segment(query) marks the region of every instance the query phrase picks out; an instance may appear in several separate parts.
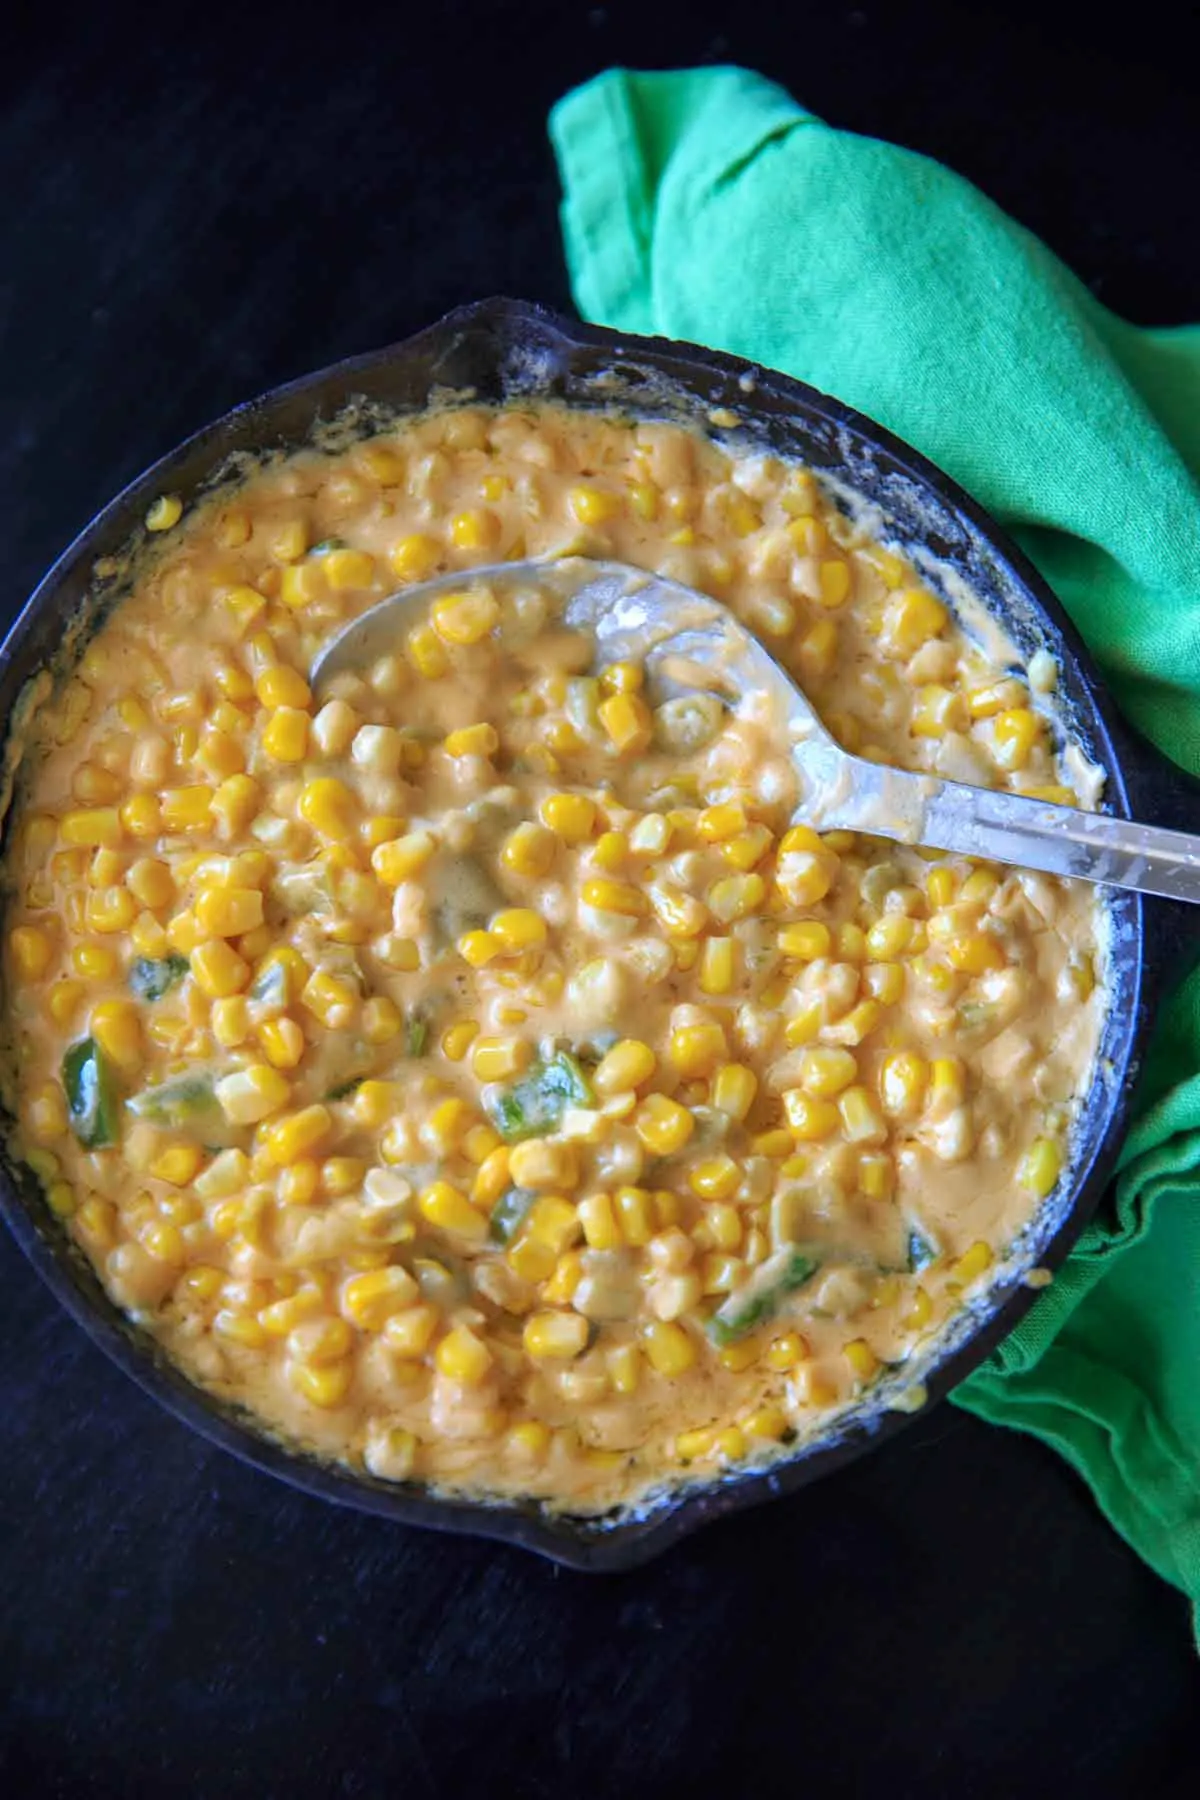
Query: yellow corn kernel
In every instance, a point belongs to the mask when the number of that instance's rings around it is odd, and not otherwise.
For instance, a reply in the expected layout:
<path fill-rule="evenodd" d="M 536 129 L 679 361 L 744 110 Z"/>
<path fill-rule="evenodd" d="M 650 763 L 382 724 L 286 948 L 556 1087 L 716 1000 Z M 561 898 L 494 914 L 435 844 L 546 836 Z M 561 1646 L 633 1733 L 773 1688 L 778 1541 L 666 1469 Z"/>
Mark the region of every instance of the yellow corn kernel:
<path fill-rule="evenodd" d="M 220 938 L 239 937 L 260 927 L 264 920 L 263 895 L 258 889 L 246 887 L 206 888 L 197 898 L 194 909 L 198 925 L 209 935 Z"/>
<path fill-rule="evenodd" d="M 1006 958 L 1002 947 L 996 937 L 989 933 L 978 931 L 953 939 L 945 945 L 945 955 L 953 967 L 963 973 L 978 975 L 1005 968 Z"/>
<path fill-rule="evenodd" d="M 190 953 L 191 974 L 200 988 L 209 998 L 219 999 L 239 993 L 248 985 L 251 974 L 250 964 L 225 940 L 217 939 L 198 944 Z"/>
<path fill-rule="evenodd" d="M 171 947 L 166 931 L 152 913 L 144 911 L 139 913 L 130 930 L 130 943 L 138 956 L 159 959 L 165 957 Z"/>
<path fill-rule="evenodd" d="M 436 600 L 431 610 L 431 623 L 438 636 L 443 642 L 456 646 L 468 646 L 476 644 L 491 633 L 500 620 L 500 608 L 495 596 L 484 588 L 472 591 L 445 595 Z"/>
<path fill-rule="evenodd" d="M 470 1106 L 460 1096 L 451 1096 L 437 1102 L 427 1117 L 421 1131 L 422 1141 L 439 1156 L 448 1157 L 460 1148 L 475 1116 Z"/>
<path fill-rule="evenodd" d="M 527 822 L 518 825 L 505 841 L 501 851 L 501 862 L 514 874 L 531 877 L 541 877 L 548 873 L 554 860 L 556 846 L 554 834 L 543 826 Z"/>
<path fill-rule="evenodd" d="M 643 1247 L 648 1244 L 655 1231 L 657 1220 L 652 1210 L 652 1197 L 647 1190 L 630 1185 L 618 1189 L 614 1197 L 614 1203 L 625 1242 L 634 1247 Z"/>
<path fill-rule="evenodd" d="M 965 879 L 959 894 L 959 902 L 966 904 L 981 904 L 986 906 L 998 891 L 1000 884 L 998 876 L 990 870 L 978 867 Z"/>
<path fill-rule="evenodd" d="M 123 1068 L 136 1068 L 141 1060 L 142 1048 L 142 1036 L 139 1010 L 133 1002 L 126 1000 L 110 1000 L 101 1002 L 92 1008 L 89 1019 L 89 1030 L 113 1061 Z"/>
<path fill-rule="evenodd" d="M 718 844 L 728 841 L 746 831 L 748 822 L 744 808 L 740 801 L 725 801 L 708 806 L 700 812 L 696 825 L 699 836 L 706 842 Z"/>
<path fill-rule="evenodd" d="M 60 1140 L 67 1129 L 67 1118 L 63 1092 L 56 1082 L 47 1082 L 35 1091 L 29 1102 L 27 1121 L 31 1133 L 39 1143 L 46 1144 Z"/>
<path fill-rule="evenodd" d="M 111 770 L 91 764 L 83 764 L 76 771 L 72 779 L 72 792 L 74 797 L 84 805 L 95 806 L 110 804 L 120 797 L 123 787 L 120 777 Z"/>
<path fill-rule="evenodd" d="M 489 1152 L 477 1169 L 471 1192 L 472 1203 L 483 1208 L 492 1207 L 510 1185 L 509 1178 L 510 1154 L 507 1146 L 501 1145 Z"/>
<path fill-rule="evenodd" d="M 621 1247 L 624 1242 L 611 1194 L 601 1192 L 587 1196 L 579 1202 L 577 1213 L 589 1248 L 596 1251 L 615 1250 Z"/>
<path fill-rule="evenodd" d="M 356 828 L 359 809 L 356 797 L 342 781 L 332 777 L 321 777 L 308 782 L 299 794 L 298 809 L 300 816 L 323 837 L 332 842 L 344 844 L 351 840 Z"/>
<path fill-rule="evenodd" d="M 444 1055 L 452 1062 L 461 1062 L 478 1034 L 479 1026 L 475 1020 L 463 1020 L 447 1028 L 442 1037 L 440 1047 Z"/>
<path fill-rule="evenodd" d="M 343 592 L 366 588 L 373 582 L 375 574 L 375 559 L 367 552 L 360 549 L 338 547 L 323 554 L 321 559 L 322 569 L 330 588 L 337 592 Z"/>
<path fill-rule="evenodd" d="M 99 934 L 110 934 L 126 930 L 131 926 L 137 914 L 136 903 L 131 893 L 123 886 L 114 886 L 88 892 L 85 911 L 86 928 Z"/>
<path fill-rule="evenodd" d="M 534 1240 L 527 1235 L 521 1235 L 506 1253 L 506 1263 L 519 1278 L 532 1284 L 546 1283 L 543 1294 L 546 1299 L 558 1304 L 568 1304 L 582 1272 L 581 1267 L 575 1269 L 576 1258 L 556 1258 L 556 1253 L 547 1245 Z M 562 1280 L 557 1279 L 559 1268 L 562 1273 Z"/>
<path fill-rule="evenodd" d="M 784 1437 L 792 1427 L 787 1415 L 780 1407 L 768 1405 L 759 1408 L 741 1422 L 741 1429 L 747 1437 L 771 1441 L 777 1441 Z"/>
<path fill-rule="evenodd" d="M 737 1250 L 742 1242 L 743 1230 L 741 1217 L 734 1205 L 721 1201 L 706 1205 L 703 1219 L 715 1250 L 730 1253 Z"/>
<path fill-rule="evenodd" d="M 534 1055 L 533 1045 L 527 1040 L 519 1037 L 479 1037 L 474 1040 L 471 1056 L 473 1073 L 479 1082 L 504 1081 L 520 1074 L 529 1067 Z"/>
<path fill-rule="evenodd" d="M 522 1235 L 528 1241 L 543 1247 L 557 1258 L 577 1242 L 582 1228 L 577 1207 L 560 1196 L 543 1194 L 534 1203 L 527 1215 Z"/>
<path fill-rule="evenodd" d="M 575 1358 L 586 1348 L 589 1332 L 588 1320 L 577 1314 L 551 1311 L 542 1311 L 531 1315 L 525 1322 L 522 1341 L 527 1355 L 536 1360 L 567 1360 Z"/>
<path fill-rule="evenodd" d="M 768 1367 L 779 1372 L 789 1371 L 808 1358 L 810 1352 L 809 1347 L 802 1335 L 797 1332 L 788 1332 L 774 1339 L 768 1348 L 764 1359 Z"/>
<path fill-rule="evenodd" d="M 924 1058 L 912 1050 L 900 1050 L 886 1055 L 879 1068 L 879 1090 L 884 1110 L 890 1117 L 906 1121 L 916 1116 L 924 1105 L 930 1072 Z"/>
<path fill-rule="evenodd" d="M 966 1096 L 966 1079 L 964 1066 L 959 1058 L 955 1057 L 934 1058 L 929 1067 L 929 1081 L 928 1102 L 930 1114 L 935 1118 L 943 1118 L 963 1104 Z"/>
<path fill-rule="evenodd" d="M 47 973 L 54 956 L 54 947 L 50 936 L 38 926 L 17 926 L 9 933 L 9 948 L 15 969 L 19 977 L 28 981 L 38 981 Z"/>
<path fill-rule="evenodd" d="M 499 737 L 494 727 L 488 723 L 478 723 L 449 732 L 445 739 L 443 747 L 449 755 L 456 758 L 468 756 L 492 757 L 499 748 Z"/>
<path fill-rule="evenodd" d="M 725 925 L 751 915 L 760 909 L 766 897 L 766 883 L 759 874 L 752 872 L 722 878 L 713 883 L 707 891 L 706 900 L 713 915 Z"/>
<path fill-rule="evenodd" d="M 787 925 L 780 930 L 777 940 L 779 950 L 787 957 L 804 962 L 810 962 L 829 955 L 832 947 L 832 936 L 828 926 L 818 920 L 803 920 Z"/>
<path fill-rule="evenodd" d="M 153 1176 L 174 1186 L 185 1186 L 196 1176 L 203 1161 L 203 1152 L 197 1144 L 179 1143 L 163 1148 L 150 1163 L 148 1172 Z"/>
<path fill-rule="evenodd" d="M 566 793 L 552 793 L 541 802 L 539 813 L 543 824 L 563 841 L 569 844 L 583 843 L 590 837 L 596 821 L 596 803 L 585 795 Z"/>
<path fill-rule="evenodd" d="M 924 589 L 906 588 L 891 594 L 885 607 L 879 641 L 885 654 L 907 660 L 926 642 L 940 633 L 948 622 L 948 611 L 933 595 Z"/>
<path fill-rule="evenodd" d="M 66 845 L 80 847 L 114 847 L 120 843 L 123 835 L 123 828 L 120 816 L 114 808 L 107 807 L 72 811 L 63 815 L 59 829 L 60 840 Z"/>
<path fill-rule="evenodd" d="M 716 1438 L 716 1431 L 714 1427 L 703 1427 L 692 1429 L 678 1434 L 674 1440 L 674 1454 L 681 1461 L 688 1462 L 702 1459 L 711 1453 L 715 1446 Z"/>
<path fill-rule="evenodd" d="M 912 943 L 914 921 L 900 913 L 888 913 L 876 920 L 866 932 L 865 946 L 868 955 L 873 961 L 884 962 L 894 960 L 902 956 Z"/>
<path fill-rule="evenodd" d="M 371 856 L 372 867 L 380 880 L 387 886 L 396 887 L 421 871 L 431 859 L 436 849 L 436 840 L 427 831 L 414 831 L 377 846 Z"/>
<path fill-rule="evenodd" d="M 431 1304 L 418 1304 L 400 1310 L 387 1318 L 382 1328 L 384 1342 L 393 1354 L 403 1359 L 419 1359 L 424 1355 L 440 1321 L 438 1309 Z"/>
<path fill-rule="evenodd" d="M 278 707 L 270 713 L 262 735 L 263 752 L 274 761 L 282 763 L 301 763 L 308 754 L 309 718 L 308 713 L 296 708 Z"/>
<path fill-rule="evenodd" d="M 109 979 L 117 972 L 118 959 L 115 953 L 105 945 L 82 943 L 72 949 L 72 964 L 77 974 L 87 979 L 102 981 Z"/>
<path fill-rule="evenodd" d="M 819 589 L 816 598 L 819 604 L 831 610 L 841 607 L 849 597 L 851 582 L 851 572 L 848 563 L 839 557 L 822 560 L 818 571 Z"/>
<path fill-rule="evenodd" d="M 596 910 L 608 912 L 621 916 L 636 918 L 644 915 L 648 909 L 645 897 L 639 889 L 631 885 L 604 878 L 591 878 L 583 883 L 582 896 L 585 903 Z"/>
<path fill-rule="evenodd" d="M 705 940 L 701 954 L 698 980 L 701 991 L 710 995 L 721 995 L 729 993 L 733 989 L 735 979 L 734 942 L 731 937 L 710 937 Z"/>
<path fill-rule="evenodd" d="M 476 929 L 462 934 L 457 941 L 456 947 L 460 956 L 473 968 L 484 967 L 502 953 L 502 945 L 487 931 Z"/>
<path fill-rule="evenodd" d="M 268 1156 L 275 1165 L 284 1166 L 295 1162 L 326 1141 L 332 1132 L 334 1123 L 328 1108 L 324 1104 L 316 1103 L 279 1119 L 266 1132 L 265 1145 Z"/>
<path fill-rule="evenodd" d="M 725 1347 L 719 1354 L 718 1360 L 721 1367 L 732 1373 L 742 1373 L 754 1365 L 763 1354 L 763 1343 L 760 1337 L 751 1335 Z"/>
<path fill-rule="evenodd" d="M 928 684 L 918 688 L 910 721 L 909 728 L 913 736 L 934 739 L 939 739 L 951 732 L 961 731 L 967 723 L 963 700 L 957 691 L 938 684 Z"/>
<path fill-rule="evenodd" d="M 578 1185 L 580 1177 L 579 1149 L 573 1142 L 531 1138 L 513 1147 L 510 1154 L 510 1165 L 513 1182 L 518 1186 L 541 1192 L 569 1191 Z"/>
<path fill-rule="evenodd" d="M 1024 768 L 1040 735 L 1042 721 L 1029 707 L 1018 707 L 1001 712 L 995 719 L 993 727 L 993 755 L 1000 768 L 1010 773 Z"/>
<path fill-rule="evenodd" d="M 656 916 L 663 928 L 674 937 L 687 939 L 698 936 L 704 929 L 709 920 L 707 908 L 699 901 L 681 889 L 663 882 L 653 882 L 649 888 L 649 898 Z"/>
<path fill-rule="evenodd" d="M 724 1028 L 715 1021 L 710 1020 L 679 1027 L 670 1034 L 667 1052 L 668 1060 L 678 1073 L 685 1078 L 702 1078 L 710 1076 L 729 1053 Z"/>
<path fill-rule="evenodd" d="M 672 1190 L 659 1189 L 654 1191 L 652 1198 L 654 1217 L 658 1231 L 668 1231 L 672 1226 L 680 1224 L 683 1214 L 683 1207 L 680 1195 Z"/>
<path fill-rule="evenodd" d="M 125 802 L 120 809 L 120 824 L 135 838 L 148 838 L 158 835 L 162 821 L 161 806 L 157 797 L 149 794 L 136 794 Z"/>
<path fill-rule="evenodd" d="M 887 1127 L 873 1097 L 865 1087 L 854 1085 L 844 1090 L 838 1098 L 837 1104 L 845 1137 L 851 1144 L 879 1145 L 886 1141 Z"/>
<path fill-rule="evenodd" d="M 667 1378 L 675 1378 L 687 1372 L 695 1364 L 697 1353 L 695 1343 L 684 1327 L 674 1321 L 653 1320 L 642 1328 L 642 1343 L 647 1360 L 656 1373 Z"/>
<path fill-rule="evenodd" d="M 689 1183 L 694 1193 L 706 1200 L 725 1201 L 734 1194 L 741 1181 L 741 1171 L 737 1163 L 725 1153 L 721 1152 L 693 1166 L 689 1174 Z"/>
<path fill-rule="evenodd" d="M 880 1006 L 894 1005 L 904 996 L 906 981 L 904 968 L 898 963 L 869 964 L 863 971 L 862 977 L 863 985 L 869 997 Z"/>
<path fill-rule="evenodd" d="M 161 797 L 161 823 L 164 830 L 170 832 L 205 831 L 211 826 L 213 790 L 206 786 L 194 785 L 189 787 L 165 790 Z"/>
<path fill-rule="evenodd" d="M 160 911 L 172 903 L 176 893 L 176 883 L 166 863 L 154 857 L 142 857 L 134 861 L 125 875 L 126 885 L 142 907 Z"/>
<path fill-rule="evenodd" d="M 994 1260 L 994 1254 L 990 1246 L 984 1241 L 977 1241 L 953 1264 L 949 1272 L 952 1280 L 959 1285 L 969 1285 L 978 1279 L 991 1268 Z"/>
<path fill-rule="evenodd" d="M 933 1303 L 928 1293 L 923 1287 L 919 1286 L 914 1289 L 909 1307 L 900 1321 L 905 1330 L 918 1331 L 928 1324 L 933 1314 Z"/>
<path fill-rule="evenodd" d="M 868 1152 L 860 1156 L 858 1167 L 858 1188 L 863 1195 L 872 1200 L 885 1201 L 891 1198 L 895 1185 L 895 1165 L 886 1153 Z"/>
<path fill-rule="evenodd" d="M 926 892 L 930 906 L 936 910 L 950 905 L 955 897 L 957 881 L 954 870 L 947 864 L 943 862 L 930 869 L 925 882 Z"/>
<path fill-rule="evenodd" d="M 437 1180 L 422 1192 L 419 1199 L 419 1210 L 427 1222 L 437 1228 L 469 1241 L 479 1242 L 487 1235 L 488 1223 L 485 1213 L 473 1206 L 464 1193 L 446 1181 Z"/>
<path fill-rule="evenodd" d="M 145 524 L 148 531 L 157 533 L 170 529 L 177 523 L 182 515 L 183 507 L 182 500 L 177 494 L 159 495 L 152 503 L 145 516 Z"/>
<path fill-rule="evenodd" d="M 1053 1189 L 1061 1171 L 1063 1158 L 1060 1145 L 1053 1139 L 1043 1137 L 1035 1140 L 1023 1159 L 1018 1172 L 1018 1183 L 1039 1200 L 1045 1199 Z"/>
<path fill-rule="evenodd" d="M 324 1409 L 335 1409 L 347 1399 L 353 1380 L 353 1363 L 348 1359 L 318 1367 L 306 1363 L 290 1362 L 288 1366 L 288 1378 L 298 1394 L 312 1404 Z"/>
<path fill-rule="evenodd" d="M 657 1059 L 652 1049 L 641 1040 L 625 1039 L 620 1041 L 607 1052 L 593 1072 L 592 1084 L 597 1094 L 604 1097 L 632 1091 L 651 1078 L 657 1068 Z"/>
<path fill-rule="evenodd" d="M 211 797 L 210 809 L 223 833 L 227 838 L 235 835 L 245 828 L 260 809 L 262 794 L 259 784 L 247 774 L 236 774 L 221 782 Z"/>
<path fill-rule="evenodd" d="M 640 1384 L 642 1368 L 642 1355 L 640 1347 L 635 1342 L 617 1346 L 608 1352 L 605 1358 L 605 1365 L 612 1388 L 615 1393 L 624 1397 L 636 1392 Z"/>
<path fill-rule="evenodd" d="M 290 1017 L 285 1016 L 266 1021 L 258 1027 L 258 1036 L 268 1061 L 274 1067 L 287 1070 L 296 1067 L 304 1054 L 305 1040 L 303 1031 L 297 1022 Z"/>
<path fill-rule="evenodd" d="M 421 624 L 412 628 L 406 636 L 404 648 L 406 658 L 418 676 L 425 680 L 436 680 L 445 675 L 450 665 L 442 640 L 430 624 Z"/>
<path fill-rule="evenodd" d="M 836 1107 L 827 1099 L 815 1097 L 798 1088 L 786 1091 L 782 1097 L 787 1127 L 792 1137 L 801 1142 L 818 1141 L 831 1135 L 841 1120 Z"/>
<path fill-rule="evenodd" d="M 652 715 L 644 700 L 637 693 L 617 692 L 601 701 L 598 708 L 600 720 L 611 742 L 621 755 L 635 754 L 647 748 L 653 733 Z"/>
<path fill-rule="evenodd" d="M 724 1063 L 713 1073 L 710 1100 L 713 1106 L 735 1120 L 744 1121 L 757 1094 L 758 1080 L 753 1070 L 742 1064 Z"/>
<path fill-rule="evenodd" d="M 684 1148 L 691 1139 L 694 1131 L 694 1118 L 687 1108 L 661 1094 L 651 1094 L 643 1100 L 634 1118 L 634 1125 L 641 1142 L 652 1155 L 668 1156 Z"/>
<path fill-rule="evenodd" d="M 580 524 L 589 527 L 600 526 L 618 517 L 622 509 L 622 497 L 614 492 L 589 485 L 579 485 L 570 490 L 568 498 L 572 513 Z"/>
<path fill-rule="evenodd" d="M 86 870 L 87 883 L 92 889 L 110 888 L 120 879 L 124 866 L 122 857 L 113 849 L 107 847 L 97 848 L 92 856 Z M 68 852 L 63 855 L 83 855 L 82 852 Z"/>
<path fill-rule="evenodd" d="M 410 534 L 397 540 L 388 553 L 388 559 L 393 572 L 402 582 L 413 582 L 423 580 L 434 572 L 442 558 L 442 547 L 432 538 L 423 534 Z"/>
<path fill-rule="evenodd" d="M 856 1080 L 858 1072 L 856 1059 L 849 1050 L 815 1045 L 805 1051 L 800 1061 L 799 1070 L 800 1085 L 810 1096 L 827 1099 L 836 1095 Z"/>
<path fill-rule="evenodd" d="M 880 1366 L 879 1360 L 865 1339 L 859 1338 L 846 1343 L 843 1348 L 843 1354 L 856 1380 L 860 1382 L 869 1381 L 877 1372 Z"/>
<path fill-rule="evenodd" d="M 269 709 L 284 707 L 308 709 L 311 704 L 312 694 L 309 684 L 300 671 L 286 664 L 274 664 L 261 670 L 254 683 L 254 692 L 261 705 Z"/>
<path fill-rule="evenodd" d="M 547 937 L 547 928 L 541 916 L 531 908 L 510 908 L 496 913 L 491 920 L 488 929 L 506 953 L 515 953 L 545 944 Z"/>
<path fill-rule="evenodd" d="M 55 982 L 48 991 L 47 1008 L 54 1023 L 61 1026 L 69 1025 L 80 1005 L 85 991 L 83 982 L 70 978 L 65 978 Z"/>
<path fill-rule="evenodd" d="M 435 1352 L 434 1360 L 439 1373 L 447 1378 L 468 1386 L 477 1385 L 485 1378 L 492 1365 L 492 1355 L 486 1344 L 469 1326 L 460 1325 L 451 1329 L 439 1343 Z"/>
<path fill-rule="evenodd" d="M 319 1316 L 325 1311 L 326 1303 L 324 1295 L 316 1287 L 304 1287 L 292 1294 L 268 1304 L 257 1315 L 258 1322 L 270 1337 L 287 1337 L 299 1325 Z"/>

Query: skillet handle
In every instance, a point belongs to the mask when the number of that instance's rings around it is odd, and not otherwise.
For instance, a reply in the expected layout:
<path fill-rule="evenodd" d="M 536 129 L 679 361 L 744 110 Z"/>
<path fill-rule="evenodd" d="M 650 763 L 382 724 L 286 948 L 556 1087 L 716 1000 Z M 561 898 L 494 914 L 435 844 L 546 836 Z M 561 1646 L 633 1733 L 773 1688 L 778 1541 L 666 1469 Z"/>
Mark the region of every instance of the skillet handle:
<path fill-rule="evenodd" d="M 1200 831 L 1200 780 L 1169 759 L 1123 719 L 1122 759 L 1132 812 L 1136 818 L 1151 824 L 1184 831 Z M 1156 1001 L 1189 971 L 1200 952 L 1200 908 L 1182 902 L 1158 898 L 1147 900 L 1145 959 L 1152 1001 Z"/>

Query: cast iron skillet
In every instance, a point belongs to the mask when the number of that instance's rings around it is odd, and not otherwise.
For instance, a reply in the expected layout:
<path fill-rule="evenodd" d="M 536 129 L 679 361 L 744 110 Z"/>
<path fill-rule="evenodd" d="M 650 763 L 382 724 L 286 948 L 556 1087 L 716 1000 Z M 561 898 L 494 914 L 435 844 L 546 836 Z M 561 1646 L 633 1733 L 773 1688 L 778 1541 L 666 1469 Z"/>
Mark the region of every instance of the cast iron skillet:
<path fill-rule="evenodd" d="M 592 408 L 610 406 L 687 419 L 801 459 L 880 507 L 889 539 L 916 552 L 931 551 L 1001 619 L 1024 657 L 1044 645 L 1058 661 L 1070 730 L 1107 773 L 1106 805 L 1120 815 L 1185 826 L 1198 790 L 1124 726 L 1066 615 L 1032 566 L 961 489 L 904 443 L 837 401 L 786 377 L 704 349 L 581 326 L 524 303 L 495 299 L 457 310 L 417 337 L 290 383 L 231 412 L 165 457 L 101 511 L 47 574 L 0 647 L 0 717 L 8 720 L 25 681 L 60 651 L 70 621 L 97 608 L 94 564 L 139 540 L 148 503 L 161 492 L 178 492 L 187 504 L 228 476 L 231 456 L 305 444 L 314 429 L 354 402 L 368 421 L 468 391 L 484 402 L 544 397 Z M 598 1570 L 635 1567 L 707 1521 L 798 1488 L 886 1439 L 906 1421 L 904 1413 L 867 1404 L 834 1432 L 764 1471 L 731 1474 L 710 1486 L 667 1495 L 639 1515 L 606 1521 L 556 1517 L 535 1506 L 445 1499 L 348 1471 L 264 1436 L 250 1418 L 191 1385 L 110 1302 L 88 1264 L 50 1215 L 31 1176 L 3 1155 L 0 1202 L 17 1241 L 62 1304 L 116 1363 L 179 1418 L 236 1456 L 312 1494 L 410 1524 L 510 1541 L 573 1567 Z M 931 1399 L 940 1398 L 986 1357 L 1032 1302 L 1024 1271 L 1060 1264 L 1095 1207 L 1113 1168 L 1159 976 L 1176 965 L 1189 940 L 1185 908 L 1115 892 L 1111 899 L 1112 946 L 1111 996 L 1098 1070 L 1076 1128 L 1072 1167 L 988 1295 L 950 1330 L 923 1377 Z"/>

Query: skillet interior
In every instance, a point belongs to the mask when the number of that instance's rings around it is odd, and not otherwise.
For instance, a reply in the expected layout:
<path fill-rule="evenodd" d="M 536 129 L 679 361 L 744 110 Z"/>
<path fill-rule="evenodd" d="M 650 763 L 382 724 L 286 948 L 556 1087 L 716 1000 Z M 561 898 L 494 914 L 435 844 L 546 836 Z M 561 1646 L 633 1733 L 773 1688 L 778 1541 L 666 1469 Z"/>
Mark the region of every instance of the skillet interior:
<path fill-rule="evenodd" d="M 25 681 L 58 653 L 69 621 L 93 616 L 109 595 L 92 577 L 96 559 L 118 555 L 140 536 L 147 501 L 165 489 L 192 500 L 230 475 L 231 458 L 303 445 L 350 406 L 364 428 L 451 397 L 510 402 L 526 398 L 670 417 L 802 460 L 877 511 L 876 529 L 916 558 L 960 579 L 1001 622 L 1024 658 L 1045 647 L 1060 666 L 1059 698 L 1074 738 L 1107 771 L 1106 807 L 1128 816 L 1125 778 L 1112 708 L 1061 610 L 1032 568 L 954 484 L 879 427 L 802 384 L 715 353 L 578 326 L 517 302 L 496 300 L 461 309 L 414 339 L 301 380 L 229 414 L 170 454 L 106 508 L 50 571 L 0 650 L 0 703 L 9 719 Z M 21 1245 L 63 1303 L 127 1372 L 186 1422 L 248 1461 L 323 1497 L 413 1523 L 507 1539 L 577 1567 L 632 1567 L 708 1519 L 792 1489 L 881 1440 L 905 1421 L 896 1404 L 917 1377 L 911 1368 L 876 1390 L 826 1435 L 764 1471 L 731 1473 L 708 1487 L 667 1494 L 632 1515 L 593 1521 L 552 1515 L 538 1508 L 434 1498 L 345 1470 L 265 1438 L 253 1420 L 190 1385 L 109 1301 L 92 1270 L 48 1214 L 35 1182 L 6 1158 L 0 1199 Z M 918 1375 L 934 1399 L 964 1377 L 1012 1326 L 1033 1297 L 1023 1274 L 1059 1263 L 1094 1207 L 1112 1166 L 1142 1037 L 1143 911 L 1139 897 L 1119 893 L 1110 899 L 1110 1001 L 1094 1080 L 1076 1123 L 1069 1176 L 1024 1234 L 991 1289 L 953 1322 Z"/>

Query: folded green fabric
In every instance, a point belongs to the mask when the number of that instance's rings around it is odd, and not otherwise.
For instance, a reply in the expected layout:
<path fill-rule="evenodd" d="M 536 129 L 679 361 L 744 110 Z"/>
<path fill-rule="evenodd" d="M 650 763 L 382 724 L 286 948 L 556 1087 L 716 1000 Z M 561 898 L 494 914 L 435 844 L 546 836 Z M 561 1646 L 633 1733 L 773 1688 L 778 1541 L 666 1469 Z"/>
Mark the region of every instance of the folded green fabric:
<path fill-rule="evenodd" d="M 612 70 L 561 100 L 550 121 L 565 193 L 562 218 L 574 292 L 583 315 L 625 330 L 700 341 L 790 372 L 885 424 L 951 474 L 1014 533 L 1068 607 L 1130 718 L 1171 757 L 1200 774 L 1200 328 L 1144 331 L 1108 313 L 1046 248 L 960 178 L 923 157 L 826 126 L 769 81 L 735 68 L 646 75 Z M 1112 1523 L 1156 1570 L 1200 1603 L 1200 971 L 1193 971 L 1163 1009 L 1113 1196 L 1043 1299 L 954 1400 L 985 1418 L 1031 1431 L 1058 1449 L 1085 1478 Z"/>

